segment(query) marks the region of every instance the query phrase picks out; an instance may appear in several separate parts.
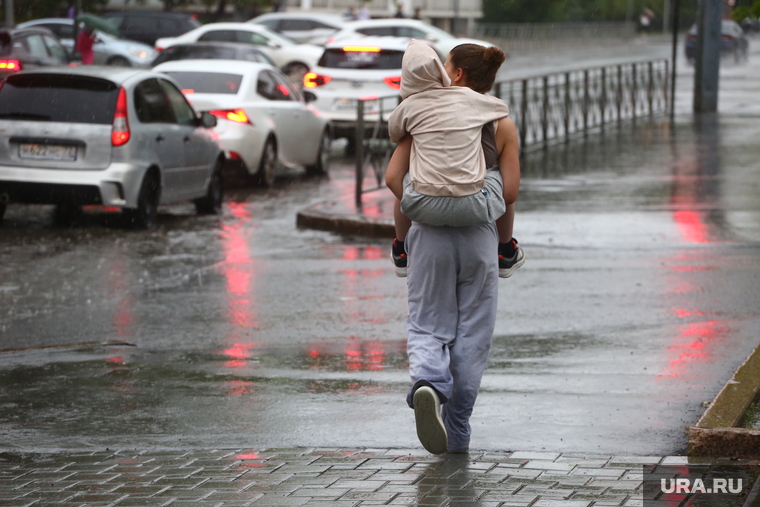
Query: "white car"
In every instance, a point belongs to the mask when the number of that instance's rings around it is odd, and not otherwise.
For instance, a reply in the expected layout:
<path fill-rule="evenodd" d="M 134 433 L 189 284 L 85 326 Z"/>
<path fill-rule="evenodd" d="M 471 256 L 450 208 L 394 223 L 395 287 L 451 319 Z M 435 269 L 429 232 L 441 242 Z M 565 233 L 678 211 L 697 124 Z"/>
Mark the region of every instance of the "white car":
<path fill-rule="evenodd" d="M 294 83 L 301 83 L 304 74 L 316 64 L 322 53 L 322 49 L 312 45 L 298 44 L 285 37 L 277 34 L 260 25 L 249 23 L 231 23 L 212 23 L 203 25 L 180 36 L 169 38 L 161 38 L 156 41 L 156 49 L 160 51 L 176 44 L 204 41 L 245 43 L 254 45 L 271 58 L 279 68 L 289 76 Z"/>
<path fill-rule="evenodd" d="M 265 26 L 272 31 L 283 35 L 297 42 L 323 45 L 329 37 L 341 29 L 346 20 L 341 15 L 303 12 L 273 12 L 258 16 L 247 22 Z"/>
<path fill-rule="evenodd" d="M 286 76 L 271 65 L 237 60 L 181 60 L 167 62 L 156 66 L 153 70 L 169 76 L 179 83 L 183 93 L 196 110 L 210 113 L 218 118 L 216 131 L 227 158 L 241 162 L 258 183 L 268 187 L 273 183 L 278 166 L 305 165 L 308 173 L 325 174 L 328 170 L 332 134 L 330 121 L 313 106 L 304 102 L 300 94 Z"/>
<path fill-rule="evenodd" d="M 124 67 L 149 67 L 156 55 L 155 50 L 151 47 L 139 42 L 117 38 L 96 30 L 96 38 L 93 46 L 94 64 L 99 65 L 110 65 Z M 16 28 L 43 27 L 49 29 L 58 36 L 61 45 L 65 47 L 69 54 L 73 56 L 75 43 L 74 38 L 75 28 L 73 19 L 63 18 L 45 18 L 19 24 Z"/>
<path fill-rule="evenodd" d="M 494 45 L 486 41 L 466 38 L 458 38 L 440 29 L 419 20 L 395 18 L 370 20 L 346 22 L 342 29 L 331 37 L 329 42 L 350 39 L 354 40 L 361 36 L 383 36 L 402 37 L 408 40 L 412 38 L 423 39 L 431 43 L 431 46 L 435 48 L 443 61 L 455 46 L 467 43 L 472 43 L 487 47 Z"/>
<path fill-rule="evenodd" d="M 354 142 L 357 115 L 357 101 L 363 98 L 378 97 L 378 99 L 365 102 L 365 119 L 370 125 L 377 122 L 381 107 L 384 121 L 399 103 L 398 93 L 400 88 L 402 59 L 408 45 L 408 39 L 389 37 L 361 37 L 353 39 L 347 39 L 326 44 L 324 53 L 317 66 L 304 76 L 303 91 L 308 100 L 313 101 L 315 106 L 332 120 L 336 138 L 346 137 L 350 145 Z"/>

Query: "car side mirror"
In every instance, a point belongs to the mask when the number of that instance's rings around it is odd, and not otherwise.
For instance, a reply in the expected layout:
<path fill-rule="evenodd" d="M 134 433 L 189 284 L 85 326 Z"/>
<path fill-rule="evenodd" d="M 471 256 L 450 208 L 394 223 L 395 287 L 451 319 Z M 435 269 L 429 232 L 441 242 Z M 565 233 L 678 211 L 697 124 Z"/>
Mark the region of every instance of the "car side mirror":
<path fill-rule="evenodd" d="M 282 46 L 276 42 L 270 40 L 270 41 L 267 42 L 267 46 L 273 49 L 278 49 Z"/>
<path fill-rule="evenodd" d="M 308 103 L 313 102 L 317 100 L 317 96 L 313 93 L 309 91 L 303 91 L 303 94 L 304 102 L 308 104 Z"/>
<path fill-rule="evenodd" d="M 208 112 L 201 112 L 200 123 L 202 127 L 209 128 L 214 128 L 217 124 L 217 117 L 213 115 Z"/>

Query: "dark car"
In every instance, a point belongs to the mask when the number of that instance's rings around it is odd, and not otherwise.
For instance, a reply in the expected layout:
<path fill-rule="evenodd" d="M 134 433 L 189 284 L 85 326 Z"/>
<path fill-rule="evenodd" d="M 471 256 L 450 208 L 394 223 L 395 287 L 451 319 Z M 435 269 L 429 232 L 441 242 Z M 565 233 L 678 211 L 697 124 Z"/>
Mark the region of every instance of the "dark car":
<path fill-rule="evenodd" d="M 69 63 L 69 55 L 56 36 L 50 30 L 39 27 L 22 29 L 0 30 L 0 78 L 24 70 L 47 66 L 65 65 Z"/>
<path fill-rule="evenodd" d="M 120 37 L 145 43 L 153 46 L 158 38 L 178 36 L 200 26 L 199 22 L 188 15 L 179 13 L 143 11 L 122 11 L 103 14 L 102 16 L 112 20 L 118 24 Z"/>
<path fill-rule="evenodd" d="M 746 61 L 748 53 L 748 42 L 743 30 L 736 22 L 729 20 L 722 20 L 721 31 L 721 53 L 726 54 L 733 55 L 735 61 L 738 62 Z M 697 34 L 697 27 L 695 23 L 686 35 L 685 46 L 685 54 L 688 61 L 693 62 L 696 56 Z"/>
<path fill-rule="evenodd" d="M 275 66 L 274 62 L 264 53 L 258 49 L 248 44 L 213 42 L 200 42 L 189 44 L 180 44 L 166 48 L 158 55 L 152 63 L 154 67 L 162 63 L 169 61 L 193 59 L 208 59 L 241 60 L 268 64 Z"/>

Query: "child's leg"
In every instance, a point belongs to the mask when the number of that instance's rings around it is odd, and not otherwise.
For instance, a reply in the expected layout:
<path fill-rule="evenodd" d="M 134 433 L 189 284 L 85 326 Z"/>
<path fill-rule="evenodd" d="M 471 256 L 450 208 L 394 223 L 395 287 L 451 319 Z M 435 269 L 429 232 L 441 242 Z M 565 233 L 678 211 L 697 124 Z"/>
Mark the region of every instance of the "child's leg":
<path fill-rule="evenodd" d="M 510 242 L 513 236 L 513 229 L 515 213 L 515 204 L 513 203 L 506 206 L 506 211 L 500 218 L 496 220 L 496 224 L 499 236 L 499 243 L 506 243 Z"/>
<path fill-rule="evenodd" d="M 399 199 L 395 199 L 394 206 L 394 222 L 396 237 L 399 241 L 404 242 L 407 234 L 413 222 L 405 215 L 401 212 L 401 204 Z"/>

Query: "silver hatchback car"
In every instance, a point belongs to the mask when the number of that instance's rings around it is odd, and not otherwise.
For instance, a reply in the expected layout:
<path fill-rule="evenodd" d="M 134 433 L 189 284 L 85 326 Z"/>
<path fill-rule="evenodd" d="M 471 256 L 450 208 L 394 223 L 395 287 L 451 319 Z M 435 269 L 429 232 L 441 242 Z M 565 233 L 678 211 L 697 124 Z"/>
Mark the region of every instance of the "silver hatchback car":
<path fill-rule="evenodd" d="M 216 124 L 216 118 L 208 113 L 198 116 L 170 77 L 149 71 L 88 66 L 23 72 L 8 77 L 0 83 L 0 220 L 8 203 L 59 204 L 63 209 L 93 204 L 122 208 L 133 226 L 146 229 L 154 224 L 158 205 L 193 199 L 199 213 L 219 213 L 222 203 L 224 155 L 212 129 Z"/>

